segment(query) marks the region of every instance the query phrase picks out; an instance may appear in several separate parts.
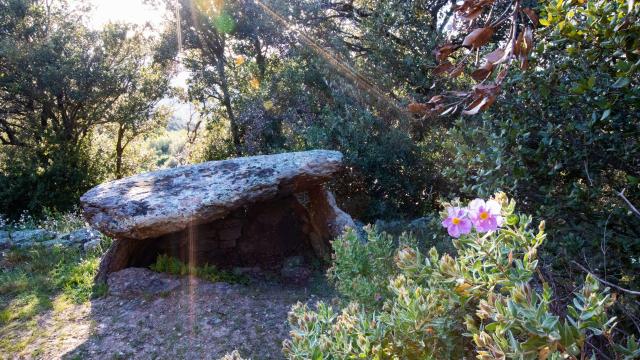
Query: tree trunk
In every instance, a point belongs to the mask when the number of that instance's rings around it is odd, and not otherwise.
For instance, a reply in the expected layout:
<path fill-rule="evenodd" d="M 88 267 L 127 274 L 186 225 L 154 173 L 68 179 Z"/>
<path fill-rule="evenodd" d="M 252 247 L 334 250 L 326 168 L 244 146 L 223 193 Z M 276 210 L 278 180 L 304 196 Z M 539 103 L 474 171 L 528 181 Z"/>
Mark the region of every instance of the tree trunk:
<path fill-rule="evenodd" d="M 256 61 L 259 71 L 259 79 L 262 81 L 264 78 L 266 72 L 266 68 L 265 57 L 262 51 L 261 43 L 259 38 L 256 36 L 254 39 L 254 47 L 256 54 Z"/>
<path fill-rule="evenodd" d="M 122 160 L 124 148 L 123 142 L 124 134 L 125 130 L 123 125 L 119 124 L 117 136 L 116 149 L 116 166 L 115 173 L 117 180 L 123 177 L 122 170 Z"/>
<path fill-rule="evenodd" d="M 241 146 L 239 126 L 238 125 L 233 110 L 226 76 L 224 54 L 218 54 L 217 59 L 216 66 L 218 74 L 220 81 L 221 88 L 223 95 L 223 104 L 229 118 L 232 138 L 234 146 L 235 153 L 237 156 L 241 156 Z"/>

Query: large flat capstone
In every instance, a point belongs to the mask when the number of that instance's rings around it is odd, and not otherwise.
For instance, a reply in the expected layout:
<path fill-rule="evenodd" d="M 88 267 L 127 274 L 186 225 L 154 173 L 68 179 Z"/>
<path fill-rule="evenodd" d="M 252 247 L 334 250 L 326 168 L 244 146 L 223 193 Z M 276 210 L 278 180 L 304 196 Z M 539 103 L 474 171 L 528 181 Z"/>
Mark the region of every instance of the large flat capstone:
<path fill-rule="evenodd" d="M 330 254 L 330 241 L 341 234 L 345 228 L 355 226 L 351 217 L 337 207 L 334 197 L 323 185 L 342 170 L 342 154 L 336 151 L 314 150 L 310 151 L 257 156 L 210 162 L 141 174 L 99 185 L 80 198 L 87 219 L 93 227 L 116 240 L 103 258 L 98 276 L 104 278 L 109 273 L 133 266 L 149 266 L 159 254 L 167 254 L 196 265 L 206 263 L 224 266 L 248 266 L 277 263 L 290 256 L 313 254 L 326 260 Z"/>
<path fill-rule="evenodd" d="M 159 236 L 186 229 L 190 225 L 205 223 L 222 218 L 234 210 L 244 205 L 306 190 L 325 182 L 342 168 L 342 153 L 335 151 L 313 150 L 309 151 L 239 158 L 221 161 L 215 161 L 146 173 L 102 184 L 92 189 L 81 197 L 81 202 L 88 221 L 97 229 L 113 238 L 145 239 Z"/>

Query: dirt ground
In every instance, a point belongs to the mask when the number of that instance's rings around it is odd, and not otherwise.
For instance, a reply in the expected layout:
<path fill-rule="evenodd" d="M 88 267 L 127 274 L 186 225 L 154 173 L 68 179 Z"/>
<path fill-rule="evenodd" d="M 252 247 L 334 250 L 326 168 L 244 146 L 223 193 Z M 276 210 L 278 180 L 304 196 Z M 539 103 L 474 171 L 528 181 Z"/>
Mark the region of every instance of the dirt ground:
<path fill-rule="evenodd" d="M 110 275 L 108 295 L 85 304 L 60 306 L 37 317 L 37 329 L 27 334 L 14 332 L 17 341 L 30 337 L 30 344 L 19 354 L 9 355 L 8 358 L 70 359 L 218 359 L 236 348 L 244 358 L 259 359 L 282 359 L 281 344 L 288 335 L 287 313 L 292 305 L 299 301 L 314 303 L 319 300 L 329 300 L 330 292 L 319 272 L 307 286 L 287 284 L 276 278 L 255 278 L 247 285 L 208 282 L 194 278 L 171 276 L 140 268 L 130 268 Z"/>

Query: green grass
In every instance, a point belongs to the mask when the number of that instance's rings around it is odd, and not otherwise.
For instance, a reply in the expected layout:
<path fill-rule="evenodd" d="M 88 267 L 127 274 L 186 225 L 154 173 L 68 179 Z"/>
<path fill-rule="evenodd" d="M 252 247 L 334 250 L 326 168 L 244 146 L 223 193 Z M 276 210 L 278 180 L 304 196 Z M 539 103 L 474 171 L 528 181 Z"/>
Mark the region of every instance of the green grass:
<path fill-rule="evenodd" d="M 22 214 L 18 220 L 8 222 L 0 216 L 0 228 L 3 227 L 7 230 L 18 231 L 16 230 L 39 229 L 44 229 L 61 233 L 66 233 L 86 227 L 87 225 L 79 209 L 76 209 L 70 212 L 62 213 L 50 210 L 45 208 L 42 215 L 38 217 L 34 217 L 27 213 Z"/>
<path fill-rule="evenodd" d="M 26 320 L 45 310 L 51 309 L 53 296 L 63 295 L 73 303 L 80 304 L 88 301 L 91 297 L 105 294 L 104 284 L 96 285 L 93 279 L 97 271 L 100 256 L 99 252 L 84 255 L 76 248 L 50 248 L 35 247 L 28 249 L 16 249 L 9 251 L 2 263 L 0 270 L 0 326 L 17 319 Z"/>
<path fill-rule="evenodd" d="M 98 249 L 86 254 L 78 249 L 59 246 L 48 248 L 38 245 L 24 249 L 10 249 L 0 255 L 0 354 L 11 354 L 16 355 L 57 329 L 60 321 L 68 318 L 67 312 L 74 311 L 77 306 L 83 306 L 92 298 L 106 294 L 106 284 L 94 284 L 94 277 L 97 271 L 100 257 L 110 244 L 110 239 L 104 238 Z M 80 212 L 59 213 L 45 210 L 43 216 L 35 217 L 25 213 L 16 221 L 8 222 L 0 215 L 0 230 L 13 231 L 31 229 L 45 229 L 59 233 L 67 233 L 87 226 Z M 30 356 L 38 357 L 39 348 L 30 349 Z M 43 320 L 51 325 L 47 331 L 42 325 Z"/>
<path fill-rule="evenodd" d="M 221 282 L 247 284 L 249 279 L 246 276 L 234 274 L 231 272 L 220 270 L 214 266 L 207 264 L 201 267 L 190 266 L 173 257 L 167 255 L 161 254 L 157 258 L 155 263 L 150 266 L 151 270 L 158 272 L 184 276 L 185 275 L 192 275 L 213 282 Z"/>
<path fill-rule="evenodd" d="M 100 249 L 85 255 L 79 249 L 62 247 L 46 248 L 39 246 L 26 249 L 11 249 L 0 260 L 0 336 L 0 353 L 17 353 L 21 351 L 37 338 L 41 332 L 38 326 L 38 315 L 52 311 L 53 313 L 62 311 L 72 305 L 87 303 L 91 298 L 106 295 L 106 284 L 95 284 L 94 279 L 102 252 L 109 245 L 105 242 Z M 6 335 L 20 333 L 26 336 L 18 338 Z"/>

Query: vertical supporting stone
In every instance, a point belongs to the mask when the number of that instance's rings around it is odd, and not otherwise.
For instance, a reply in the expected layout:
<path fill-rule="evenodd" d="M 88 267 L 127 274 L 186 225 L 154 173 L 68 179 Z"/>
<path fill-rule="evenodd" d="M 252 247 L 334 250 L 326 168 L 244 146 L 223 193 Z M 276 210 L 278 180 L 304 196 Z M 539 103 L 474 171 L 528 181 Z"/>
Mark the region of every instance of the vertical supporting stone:
<path fill-rule="evenodd" d="M 298 194 L 297 198 L 299 203 L 305 210 L 309 222 L 310 230 L 309 237 L 313 248 L 317 256 L 328 261 L 330 260 L 331 250 L 331 241 L 337 237 L 341 236 L 346 228 L 355 228 L 355 224 L 350 216 L 339 208 L 332 193 L 323 186 L 316 186 L 302 194 Z"/>
<path fill-rule="evenodd" d="M 141 246 L 141 242 L 124 239 L 120 240 L 114 240 L 110 247 L 102 257 L 99 266 L 98 271 L 95 277 L 96 282 L 106 282 L 109 273 L 124 269 L 130 265 L 131 256 L 137 253 Z"/>

